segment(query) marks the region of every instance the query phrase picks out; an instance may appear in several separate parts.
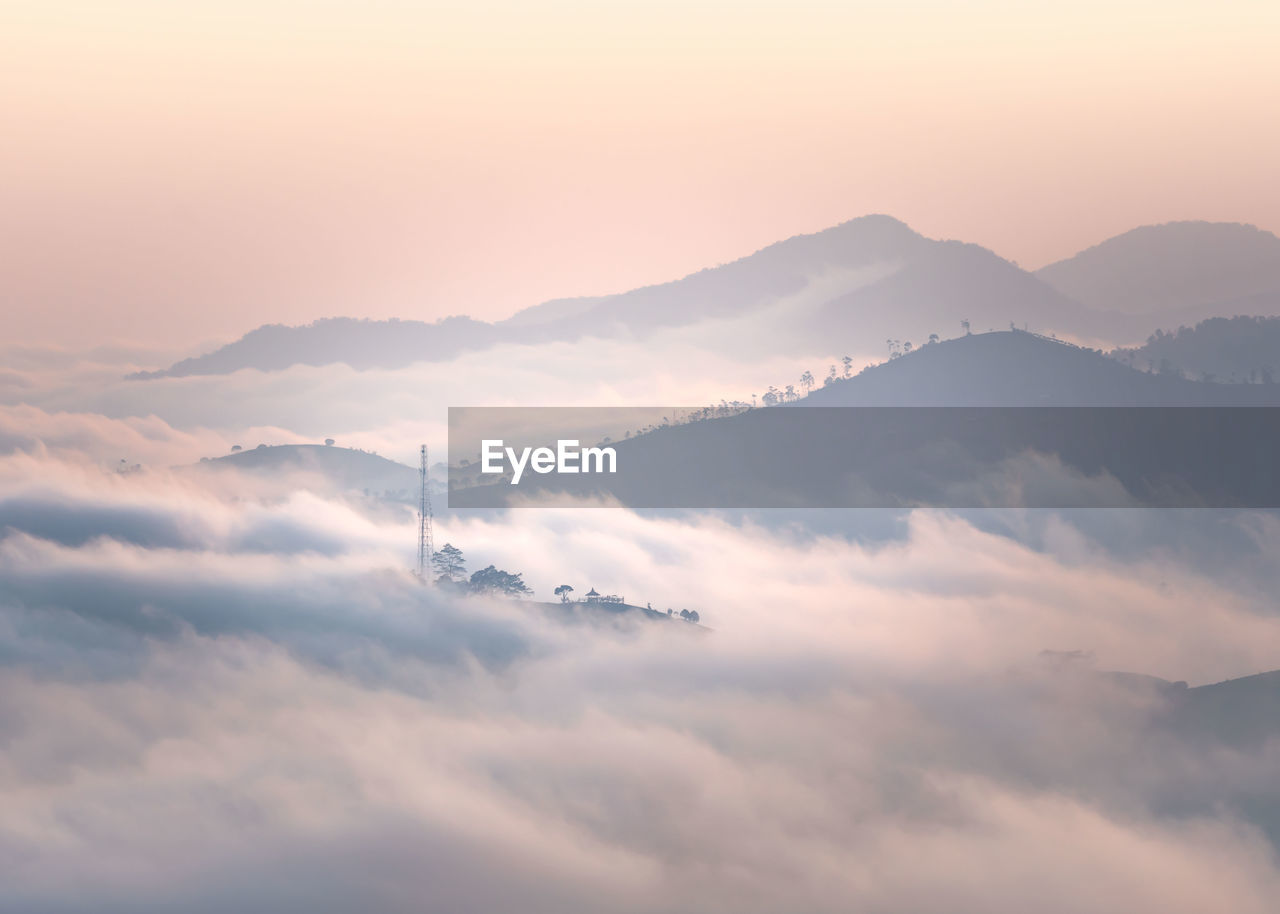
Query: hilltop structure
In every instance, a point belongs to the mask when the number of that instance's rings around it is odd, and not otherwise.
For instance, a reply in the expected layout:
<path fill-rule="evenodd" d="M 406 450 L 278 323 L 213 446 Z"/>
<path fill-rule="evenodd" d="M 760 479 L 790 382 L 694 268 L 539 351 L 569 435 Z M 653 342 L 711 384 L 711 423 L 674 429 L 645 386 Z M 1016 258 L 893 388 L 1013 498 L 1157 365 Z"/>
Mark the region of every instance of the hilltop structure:
<path fill-rule="evenodd" d="M 593 587 L 585 596 L 583 602 L 592 604 L 597 603 L 608 603 L 625 604 L 625 597 L 616 595 L 603 595 L 599 593 Z"/>

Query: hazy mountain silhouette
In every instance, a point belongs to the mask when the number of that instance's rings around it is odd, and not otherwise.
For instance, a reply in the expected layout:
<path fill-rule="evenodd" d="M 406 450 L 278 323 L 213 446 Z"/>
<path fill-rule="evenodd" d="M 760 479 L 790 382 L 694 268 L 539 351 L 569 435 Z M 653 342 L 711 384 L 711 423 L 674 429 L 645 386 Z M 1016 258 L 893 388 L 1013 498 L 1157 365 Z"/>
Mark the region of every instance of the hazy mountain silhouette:
<path fill-rule="evenodd" d="M 1166 326 L 1218 316 L 1228 317 L 1240 314 L 1280 315 L 1280 237 L 1250 225 L 1198 221 L 1140 227 L 1107 240 L 1068 259 L 1040 268 L 1035 275 L 1064 295 L 1096 310 L 1159 318 Z"/>
<path fill-rule="evenodd" d="M 797 317 L 809 322 L 814 339 L 822 339 L 834 331 L 877 343 L 886 335 L 923 340 L 932 332 L 952 332 L 963 318 L 980 327 L 1007 326 L 1010 321 L 1061 330 L 1089 322 L 1079 306 L 995 254 L 977 245 L 928 239 L 892 217 L 877 215 L 856 219 L 817 233 L 792 237 L 734 262 L 696 273 L 677 281 L 607 297 L 552 302 L 526 310 L 499 325 L 554 339 L 608 335 L 621 328 L 633 334 L 712 319 L 740 316 L 802 292 L 814 279 L 836 276 L 817 303 L 809 303 Z"/>
<path fill-rule="evenodd" d="M 297 327 L 266 325 L 215 351 L 136 378 L 228 373 L 245 368 L 276 370 L 295 365 L 347 364 L 358 369 L 400 367 L 416 361 L 444 360 L 504 343 L 538 343 L 595 338 L 643 339 L 654 332 L 717 322 L 743 331 L 702 334 L 700 346 L 742 356 L 742 339 L 767 340 L 774 351 L 809 352 L 838 336 L 844 349 L 866 349 L 890 338 L 922 344 L 930 334 L 952 335 L 965 319 L 977 331 L 1023 325 L 1038 332 L 1122 341 L 1145 337 L 1156 323 L 1171 326 L 1215 316 L 1243 314 L 1280 315 L 1280 238 L 1246 225 L 1190 222 L 1138 228 L 1031 274 L 978 245 L 926 238 L 890 216 L 874 215 L 778 242 L 743 258 L 672 281 L 618 294 L 547 301 L 494 324 L 456 316 L 437 321 L 328 319 Z"/>
<path fill-rule="evenodd" d="M 216 470 L 232 468 L 243 472 L 258 473 L 282 480 L 291 474 L 311 474 L 320 478 L 338 492 L 355 491 L 400 500 L 417 502 L 420 484 L 418 469 L 369 452 L 344 447 L 316 445 L 276 445 L 257 447 L 210 459 L 199 464 L 200 469 Z M 434 493 L 443 493 L 444 486 L 432 480 L 431 486 Z M 433 477 L 444 469 L 437 467 Z"/>
<path fill-rule="evenodd" d="M 1192 327 L 1181 327 L 1174 333 L 1156 331 L 1142 347 L 1115 350 L 1111 355 L 1129 364 L 1168 371 L 1177 370 L 1191 377 L 1224 382 L 1271 383 L 1280 378 L 1280 317 L 1254 317 L 1239 316 L 1230 318 L 1211 318 Z"/>
<path fill-rule="evenodd" d="M 1280 669 L 1189 688 L 1185 681 L 1173 682 L 1152 675 L 1113 671 L 1099 672 L 1091 675 L 1138 692 L 1145 692 L 1159 699 L 1153 724 L 1160 729 L 1171 729 L 1183 738 L 1197 742 L 1212 741 L 1237 746 L 1257 745 L 1280 735 Z"/>
<path fill-rule="evenodd" d="M 321 365 L 344 363 L 358 369 L 402 367 L 418 361 L 448 360 L 466 350 L 485 348 L 497 340 L 492 325 L 456 315 L 433 323 L 395 319 L 384 321 L 347 318 L 322 319 L 303 326 L 265 325 L 250 332 L 240 339 L 205 355 L 185 359 L 164 370 L 136 373 L 130 378 L 142 380 L 155 377 L 224 374 L 247 368 L 265 371 L 285 369 L 294 365 Z"/>
<path fill-rule="evenodd" d="M 736 316 L 802 290 L 811 278 L 833 268 L 865 267 L 880 264 L 896 264 L 917 257 L 931 242 L 894 218 L 873 214 L 813 234 L 794 236 L 727 264 L 709 268 L 671 282 L 641 288 L 617 295 L 552 301 L 523 310 L 502 325 L 561 336 L 608 333 L 612 328 L 647 329 L 684 324 L 708 318 Z"/>
<path fill-rule="evenodd" d="M 1255 745 L 1280 735 L 1280 669 L 1185 690 L 1175 696 L 1173 723 L 1185 732 L 1208 735 L 1231 745 Z"/>
<path fill-rule="evenodd" d="M 968 320 L 974 330 L 987 331 L 1017 325 L 1043 332 L 1092 334 L 1105 330 L 1109 317 L 1089 311 L 1011 263 L 976 245 L 952 241 L 930 241 L 900 268 L 880 281 L 850 291 L 825 303 L 813 314 L 814 331 L 844 339 L 870 339 L 878 342 L 885 337 L 924 343 L 933 332 L 945 337 L 957 333 L 961 320 Z"/>
<path fill-rule="evenodd" d="M 1093 351 L 1016 330 L 972 335 L 928 345 L 880 365 L 869 367 L 854 377 L 818 389 L 795 405 L 809 406 L 1257 406 L 1280 405 L 1280 384 L 1211 384 L 1170 373 L 1144 372 Z"/>
<path fill-rule="evenodd" d="M 793 237 L 735 261 L 670 282 L 615 295 L 550 301 L 492 325 L 458 316 L 431 324 L 414 321 L 321 320 L 303 327 L 265 326 L 210 354 L 185 360 L 163 371 L 138 373 L 135 378 L 228 373 L 245 367 L 266 370 L 342 362 L 358 368 L 403 366 L 413 361 L 448 359 L 467 349 L 480 349 L 501 343 L 532 343 L 621 336 L 641 339 L 654 331 L 713 321 L 743 321 L 768 312 L 787 330 L 785 341 L 772 331 L 757 333 L 779 346 L 826 346 L 834 332 L 850 347 L 879 345 L 887 336 L 922 342 L 932 333 L 955 333 L 964 318 L 980 329 L 1027 324 L 1044 331 L 1091 332 L 1107 322 L 1011 263 L 976 245 L 928 239 L 888 216 L 866 216 L 814 234 Z M 722 342 L 726 354 L 736 354 L 732 339 Z"/>
<path fill-rule="evenodd" d="M 1108 672 L 1093 675 L 1132 694 L 1144 712 L 1130 723 L 1137 742 L 1130 750 L 1161 756 L 1199 754 L 1203 758 L 1235 757 L 1239 753 L 1258 753 L 1280 736 L 1280 670 L 1274 670 L 1196 687 L 1141 674 Z M 1276 794 L 1274 777 L 1242 777 L 1237 770 L 1223 769 L 1224 784 L 1229 785 L 1227 795 L 1218 797 L 1215 802 L 1227 802 L 1245 819 L 1262 829 L 1273 843 L 1280 845 L 1280 796 Z M 1171 798 L 1170 811 L 1186 814 L 1199 798 L 1180 796 Z"/>

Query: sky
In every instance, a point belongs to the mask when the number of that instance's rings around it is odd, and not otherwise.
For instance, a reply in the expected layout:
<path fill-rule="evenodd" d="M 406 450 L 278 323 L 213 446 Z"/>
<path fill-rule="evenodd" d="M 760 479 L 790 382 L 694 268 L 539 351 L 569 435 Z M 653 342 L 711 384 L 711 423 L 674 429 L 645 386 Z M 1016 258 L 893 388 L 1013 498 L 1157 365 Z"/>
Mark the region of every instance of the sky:
<path fill-rule="evenodd" d="M 1137 225 L 1184 219 L 1238 221 L 1280 229 L 1280 120 L 1280 57 L 1274 53 L 1280 10 L 1275 3 L 1162 2 L 1042 4 L 1003 2 L 592 3 L 252 2 L 0 2 L 0 277 L 0 333 L 8 342 L 83 347 L 121 341 L 194 351 L 267 322 L 297 323 L 334 315 L 432 319 L 457 312 L 497 319 L 548 298 L 620 291 L 734 259 L 780 239 L 873 212 L 891 213 L 927 235 L 977 242 L 1029 268 L 1042 266 Z"/>
<path fill-rule="evenodd" d="M 539 608 L 424 588 L 410 575 L 417 530 L 412 506 L 309 473 L 209 473 L 198 461 L 241 447 L 326 440 L 412 463 L 423 440 L 442 456 L 446 404 L 672 405 L 748 396 L 850 357 L 854 370 L 885 353 L 787 331 L 881 268 L 824 272 L 756 309 L 594 342 L 508 343 L 396 369 L 325 365 L 136 381 L 124 378 L 264 324 L 330 316 L 499 318 L 553 296 L 617 291 L 678 276 L 870 212 L 890 213 L 931 237 L 965 238 L 1035 268 L 1139 224 L 1198 217 L 1280 228 L 1278 4 L 939 2 L 428 3 L 423 0 L 0 0 L 0 910 L 130 912 L 422 910 L 693 912 L 1078 912 L 1109 903 L 1117 910 L 1271 912 L 1280 887 L 1273 679 L 1238 684 L 1229 712 L 1208 721 L 1178 714 L 1185 696 L 1143 676 L 1200 686 L 1276 668 L 1279 521 L 1274 512 L 889 512 L 675 517 L 596 509 L 435 516 L 435 539 L 464 549 L 471 572 L 490 564 L 524 575 L 539 601 L 564 582 L 700 615 L 709 632 L 679 622 L 563 624 Z"/>

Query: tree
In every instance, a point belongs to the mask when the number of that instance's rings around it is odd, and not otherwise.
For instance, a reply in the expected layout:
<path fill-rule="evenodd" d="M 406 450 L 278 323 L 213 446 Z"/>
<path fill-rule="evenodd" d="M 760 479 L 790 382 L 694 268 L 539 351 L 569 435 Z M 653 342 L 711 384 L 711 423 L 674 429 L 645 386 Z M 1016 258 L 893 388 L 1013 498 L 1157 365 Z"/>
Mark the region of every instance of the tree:
<path fill-rule="evenodd" d="M 843 377 L 847 379 L 851 377 L 852 373 L 852 357 L 848 355 L 841 358 L 843 365 Z"/>
<path fill-rule="evenodd" d="M 930 333 L 928 336 L 928 344 L 935 344 L 939 342 L 939 335 L 936 333 Z"/>
<path fill-rule="evenodd" d="M 960 323 L 965 335 L 970 335 L 970 323 L 968 319 L 962 319 Z"/>
<path fill-rule="evenodd" d="M 800 376 L 800 384 L 806 389 L 806 393 L 812 391 L 815 381 L 813 374 L 808 369 Z"/>
<path fill-rule="evenodd" d="M 325 446 L 333 446 L 335 443 L 335 439 L 331 438 L 326 438 L 324 441 Z"/>
<path fill-rule="evenodd" d="M 797 395 L 793 385 L 786 385 L 785 394 L 785 400 L 789 402 L 797 399 Z"/>
<path fill-rule="evenodd" d="M 439 575 L 452 581 L 466 578 L 465 563 L 462 551 L 448 543 L 433 553 L 431 562 L 433 570 Z"/>
<path fill-rule="evenodd" d="M 913 348 L 913 344 L 909 341 L 903 342 L 903 349 L 904 353 L 910 353 Z"/>
<path fill-rule="evenodd" d="M 567 584 L 563 584 L 556 587 L 554 591 L 555 595 L 561 598 L 562 603 L 569 603 L 569 593 L 573 592 L 574 588 Z"/>
<path fill-rule="evenodd" d="M 505 596 L 516 597 L 528 595 L 532 593 L 531 589 L 523 582 L 521 573 L 512 574 L 500 569 L 491 564 L 485 568 L 472 574 L 470 578 L 469 587 L 473 593 L 484 594 L 499 594 Z"/>

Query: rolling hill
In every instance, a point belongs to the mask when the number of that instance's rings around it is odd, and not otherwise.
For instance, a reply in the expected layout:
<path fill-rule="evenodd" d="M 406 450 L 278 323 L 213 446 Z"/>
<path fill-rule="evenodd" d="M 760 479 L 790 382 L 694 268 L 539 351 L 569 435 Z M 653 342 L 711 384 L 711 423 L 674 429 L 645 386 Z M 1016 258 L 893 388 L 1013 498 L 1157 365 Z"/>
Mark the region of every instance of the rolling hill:
<path fill-rule="evenodd" d="M 1176 222 L 1137 228 L 1107 240 L 1076 255 L 1038 270 L 1035 275 L 1060 293 L 1092 309 L 1142 317 L 1168 327 L 1210 318 L 1240 315 L 1280 315 L 1280 237 L 1252 226 L 1235 223 Z"/>
<path fill-rule="evenodd" d="M 322 488 L 337 492 L 357 492 L 397 501 L 416 502 L 420 485 L 418 469 L 388 459 L 362 450 L 333 446 L 315 445 L 267 445 L 206 460 L 195 466 L 207 471 L 232 470 L 278 479 L 309 477 L 320 482 Z M 438 480 L 443 471 L 443 466 L 432 467 L 433 478 L 428 482 L 433 495 L 441 495 L 446 489 Z"/>
<path fill-rule="evenodd" d="M 1225 385 L 1141 372 L 1092 351 L 1019 332 L 996 332 L 933 344 L 824 388 L 789 406 L 749 410 L 732 416 L 667 426 L 614 443 L 617 470 L 611 474 L 529 476 L 516 486 L 487 484 L 451 490 L 453 507 L 499 507 L 525 497 L 555 494 L 559 504 L 604 495 L 641 508 L 775 508 L 943 506 L 957 508 L 1012 504 L 1034 507 L 1211 506 L 1280 506 L 1280 486 L 1270 458 L 1280 447 L 1280 430 L 1269 411 L 1217 407 L 1280 407 L 1280 384 Z M 478 438 L 503 436 L 476 430 Z M 541 437 L 556 439 L 556 428 Z"/>
<path fill-rule="evenodd" d="M 816 390 L 796 405 L 805 406 L 1280 406 L 1280 384 L 1215 384 L 1184 378 L 1173 373 L 1144 372 L 1098 352 L 1018 331 L 1000 331 L 966 336 L 927 345 L 901 357 L 863 370 L 859 375 Z"/>
<path fill-rule="evenodd" d="M 1173 711 L 1173 723 L 1185 732 L 1205 734 L 1232 745 L 1255 744 L 1280 736 L 1280 670 L 1276 670 L 1189 689 L 1177 695 Z"/>
<path fill-rule="evenodd" d="M 1237 316 L 1232 318 L 1216 317 L 1201 322 L 1192 327 L 1179 327 L 1173 334 L 1157 330 L 1143 346 L 1113 351 L 1112 357 L 1134 365 L 1180 371 L 1188 376 L 1231 383 L 1242 382 L 1270 383 L 1280 377 L 1280 317 Z"/>
<path fill-rule="evenodd" d="M 165 369 L 138 372 L 128 376 L 131 380 L 146 380 L 154 378 L 229 374 L 246 368 L 263 371 L 282 370 L 298 364 L 314 366 L 343 363 L 357 369 L 398 368 L 420 361 L 448 360 L 469 349 L 483 349 L 498 339 L 492 325 L 462 317 L 449 317 L 433 323 L 395 320 L 380 321 L 345 318 L 322 319 L 303 326 L 265 325 L 212 352 L 180 361 Z"/>

